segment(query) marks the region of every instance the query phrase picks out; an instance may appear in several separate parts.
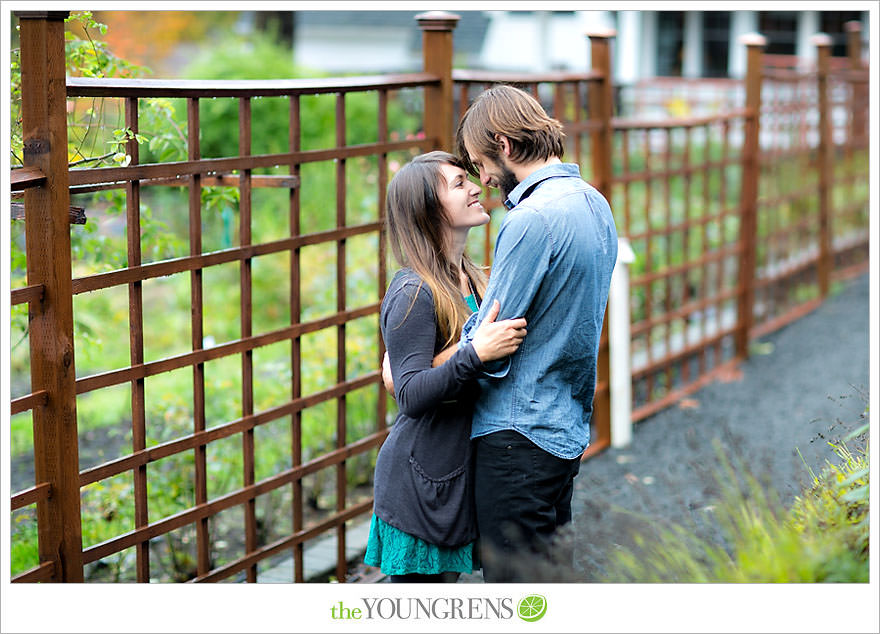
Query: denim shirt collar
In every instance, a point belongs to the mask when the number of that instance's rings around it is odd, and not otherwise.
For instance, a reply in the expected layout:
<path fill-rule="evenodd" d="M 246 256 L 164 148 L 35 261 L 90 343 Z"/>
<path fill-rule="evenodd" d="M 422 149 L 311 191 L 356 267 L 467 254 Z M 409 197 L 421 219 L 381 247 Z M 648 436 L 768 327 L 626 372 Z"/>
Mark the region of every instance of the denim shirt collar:
<path fill-rule="evenodd" d="M 580 177 L 580 169 L 578 165 L 573 163 L 560 163 L 546 166 L 535 171 L 517 185 L 510 193 L 508 197 L 504 202 L 504 206 L 509 210 L 514 208 L 527 198 L 539 183 L 545 180 L 556 177 L 565 176 L 569 176 Z"/>

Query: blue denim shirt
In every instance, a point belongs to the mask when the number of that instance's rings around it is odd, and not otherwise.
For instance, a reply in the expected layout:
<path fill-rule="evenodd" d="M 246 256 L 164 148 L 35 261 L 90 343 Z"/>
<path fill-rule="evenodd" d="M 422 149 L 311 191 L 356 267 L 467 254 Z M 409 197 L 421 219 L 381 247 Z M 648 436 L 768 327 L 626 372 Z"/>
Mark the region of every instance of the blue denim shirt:
<path fill-rule="evenodd" d="M 493 268 L 481 310 L 470 317 L 463 331 L 461 345 L 471 342 L 474 331 L 497 297 L 501 305 L 498 320 L 523 316 L 527 319 L 527 335 L 518 351 L 502 362 L 490 363 L 480 381 L 482 393 L 476 403 L 472 426 L 472 438 L 502 430 L 515 430 L 552 455 L 568 459 L 579 457 L 589 444 L 589 430 L 596 379 L 598 348 L 613 267 L 617 257 L 617 234 L 609 204 L 599 192 L 581 178 L 578 165 L 564 163 L 547 166 L 531 174 L 512 191 L 504 205 L 509 209 L 496 240 Z"/>

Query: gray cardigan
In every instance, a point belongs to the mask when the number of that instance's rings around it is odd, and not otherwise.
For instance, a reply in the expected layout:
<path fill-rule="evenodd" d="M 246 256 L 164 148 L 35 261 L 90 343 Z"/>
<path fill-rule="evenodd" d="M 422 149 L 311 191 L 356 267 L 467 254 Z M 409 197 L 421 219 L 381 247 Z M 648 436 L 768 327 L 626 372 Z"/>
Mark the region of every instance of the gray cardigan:
<path fill-rule="evenodd" d="M 382 303 L 380 327 L 389 356 L 399 413 L 377 457 L 374 482 L 374 513 L 388 524 L 431 543 L 446 547 L 462 546 L 476 538 L 470 432 L 473 403 L 480 389 L 476 379 L 482 365 L 471 343 L 456 351 L 447 362 L 436 368 L 431 367 L 432 359 L 442 348 L 431 290 L 412 270 L 402 269 L 393 277 Z"/>

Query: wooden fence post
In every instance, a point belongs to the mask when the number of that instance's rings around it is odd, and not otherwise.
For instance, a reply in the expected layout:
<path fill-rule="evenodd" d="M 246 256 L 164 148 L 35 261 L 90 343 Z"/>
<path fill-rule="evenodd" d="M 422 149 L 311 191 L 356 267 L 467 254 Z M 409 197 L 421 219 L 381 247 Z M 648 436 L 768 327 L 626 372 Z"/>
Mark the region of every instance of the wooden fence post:
<path fill-rule="evenodd" d="M 739 40 L 747 49 L 747 68 L 745 81 L 746 97 L 746 107 L 749 112 L 746 119 L 744 144 L 742 156 L 742 185 L 740 223 L 739 290 L 737 325 L 735 340 L 736 358 L 744 359 L 748 357 L 749 338 L 753 320 L 754 294 L 756 270 L 757 213 L 760 167 L 760 131 L 763 52 L 767 40 L 759 34 L 745 34 Z"/>
<path fill-rule="evenodd" d="M 826 297 L 829 290 L 831 271 L 833 267 L 833 255 L 831 241 L 831 214 L 830 203 L 834 147 L 832 135 L 828 86 L 832 40 L 827 34 L 815 34 L 811 41 L 817 48 L 817 84 L 819 116 L 819 138 L 817 166 L 819 181 L 818 187 L 819 207 L 819 259 L 817 265 L 818 280 L 821 296 Z"/>
<path fill-rule="evenodd" d="M 461 16 L 441 11 L 431 11 L 415 16 L 422 31 L 423 55 L 423 72 L 439 75 L 441 79 L 440 87 L 426 87 L 424 109 L 424 129 L 426 138 L 433 141 L 434 149 L 453 151 L 453 89 L 452 72 L 453 50 L 453 32 Z"/>
<path fill-rule="evenodd" d="M 22 11 L 16 13 L 20 20 L 24 165 L 41 171 L 47 177 L 43 185 L 25 191 L 27 276 L 29 285 L 43 285 L 43 301 L 38 308 L 31 303 L 29 329 L 32 391 L 46 390 L 48 396 L 46 404 L 33 409 L 35 468 L 36 482 L 48 482 L 51 488 L 48 499 L 37 503 L 39 562 L 54 562 L 53 581 L 82 582 L 83 578 L 74 352 L 67 143 L 64 21 L 67 11 Z"/>
<path fill-rule="evenodd" d="M 867 143 L 868 131 L 866 114 L 868 110 L 867 84 L 859 81 L 852 81 L 851 86 L 852 93 L 851 108 L 852 112 L 849 145 L 856 143 L 858 139 L 864 139 Z M 851 71 L 858 71 L 863 69 L 862 52 L 862 26 L 860 21 L 848 21 L 845 25 L 847 36 L 847 54 Z"/>
<path fill-rule="evenodd" d="M 612 162 L 612 130 L 611 121 L 613 114 L 613 83 L 610 44 L 612 38 L 617 35 L 613 29 L 587 33 L 590 42 L 592 70 L 601 73 L 603 79 L 597 84 L 590 85 L 590 118 L 598 121 L 602 125 L 591 133 L 591 156 L 593 175 L 593 184 L 610 202 L 611 196 Z"/>
<path fill-rule="evenodd" d="M 598 120 L 602 126 L 591 133 L 592 185 L 611 202 L 612 161 L 611 163 L 613 99 L 613 82 L 610 46 L 611 40 L 617 34 L 612 29 L 587 33 L 591 49 L 591 65 L 593 70 L 601 73 L 602 79 L 598 85 L 593 84 L 589 88 L 589 114 L 591 119 Z M 591 440 L 598 451 L 611 441 L 611 389 L 610 346 L 608 308 L 603 318 L 602 337 L 604 344 L 600 345 L 597 363 L 597 382 L 605 382 L 610 387 L 603 391 L 597 390 L 593 405 L 593 424 L 598 437 Z"/>

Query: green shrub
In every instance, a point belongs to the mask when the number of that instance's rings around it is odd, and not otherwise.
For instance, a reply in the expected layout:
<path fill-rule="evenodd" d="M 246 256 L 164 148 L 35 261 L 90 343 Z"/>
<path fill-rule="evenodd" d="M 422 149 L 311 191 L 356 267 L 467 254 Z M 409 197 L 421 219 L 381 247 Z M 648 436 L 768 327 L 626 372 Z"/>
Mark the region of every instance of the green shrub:
<path fill-rule="evenodd" d="M 833 446 L 840 463 L 829 463 L 786 512 L 773 490 L 768 491 L 740 464 L 735 470 L 719 449 L 722 471 L 718 479 L 723 494 L 713 513 L 720 540 L 700 535 L 695 529 L 677 525 L 661 528 L 650 539 L 643 535 L 635 536 L 635 547 L 622 549 L 611 556 L 603 581 L 618 582 L 667 582 L 684 583 L 707 582 L 785 583 L 798 582 L 868 582 L 869 567 L 868 546 L 868 494 L 869 466 L 867 442 L 855 454 L 843 442 Z M 857 434 L 868 432 L 865 425 Z"/>
<path fill-rule="evenodd" d="M 129 366 L 127 287 L 118 287 L 74 297 L 77 377 Z M 73 203 L 87 207 L 89 223 L 72 228 L 73 269 L 75 278 L 127 266 L 124 190 L 78 195 Z M 147 362 L 190 350 L 190 276 L 186 273 L 144 281 L 144 343 Z M 76 403 L 81 451 L 89 467 L 131 450 L 130 394 L 127 385 L 82 394 Z M 184 74 L 192 78 L 276 79 L 309 75 L 293 66 L 292 53 L 257 35 L 245 41 L 227 41 L 195 59 Z M 144 263 L 188 254 L 188 193 L 183 187 L 144 187 L 141 200 L 141 239 Z M 192 433 L 192 372 L 187 368 L 148 378 L 145 383 L 148 447 Z M 129 473 L 82 488 L 83 542 L 88 547 L 134 529 L 134 485 Z M 140 99 L 140 163 L 187 160 L 185 99 Z M 288 253 L 260 256 L 253 259 L 253 332 L 257 334 L 289 325 L 290 262 Z M 204 336 L 219 344 L 241 336 L 239 265 L 235 263 L 204 269 Z M 194 505 L 195 466 L 191 451 L 148 465 L 149 518 L 156 521 Z M 303 247 L 301 273 L 301 320 L 319 319 L 336 311 L 336 244 Z M 336 163 L 325 161 L 302 166 L 301 233 L 336 228 Z M 202 250 L 208 252 L 239 244 L 240 202 L 237 187 L 202 188 Z M 283 342 L 254 350 L 255 406 L 259 412 L 291 399 L 291 344 Z M 238 355 L 206 363 L 207 424 L 209 428 L 241 417 L 241 361 Z M 200 136 L 202 157 L 238 155 L 238 99 L 200 99 Z M 374 234 L 347 240 L 347 308 L 353 308 L 377 301 L 378 241 Z M 351 225 L 378 219 L 378 159 L 357 156 L 345 162 L 347 222 Z M 252 154 L 288 152 L 289 102 L 288 98 L 252 98 Z M 336 384 L 336 326 L 308 334 L 301 364 L 304 396 Z M 252 227 L 254 243 L 289 236 L 287 190 L 255 188 L 252 197 Z M 286 418 L 257 428 L 255 460 L 258 480 L 291 467 L 291 423 Z M 193 576 L 187 555 L 193 539 L 187 527 L 151 542 L 151 575 L 160 580 L 181 580 Z M 302 146 L 305 150 L 335 147 L 335 95 L 301 97 Z M 243 455 L 239 436 L 208 444 L 209 499 L 242 485 Z M 356 378 L 379 367 L 377 321 L 375 315 L 346 325 L 346 379 Z M 305 409 L 302 440 L 304 461 L 336 449 L 336 400 Z M 346 144 L 377 142 L 378 92 L 346 95 Z M 33 506 L 16 512 L 12 533 L 12 574 L 36 565 L 37 532 Z M 377 386 L 371 386 L 347 397 L 347 443 L 376 431 Z M 389 138 L 416 136 L 421 118 L 421 103 L 405 90 L 389 96 Z M 27 308 L 15 307 L 12 322 L 14 348 L 11 361 L 14 397 L 28 391 Z M 304 480 L 305 496 L 316 512 L 328 513 L 335 509 L 336 468 L 325 469 Z M 258 498 L 258 525 L 273 527 L 273 539 L 292 513 L 288 487 Z M 89 565 L 86 578 L 99 581 L 133 580 L 133 548 Z M 29 413 L 13 419 L 11 452 L 17 464 L 25 464 L 34 451 Z M 236 508 L 211 521 L 211 544 L 241 542 L 243 524 Z M 371 482 L 375 450 L 346 460 L 349 494 Z M 25 284 L 24 223 L 13 222 L 12 278 L 16 287 Z M 111 99 L 84 116 L 96 132 L 119 124 Z M 104 455 L 110 436 L 125 436 L 113 444 L 114 455 Z M 286 166 L 254 173 L 287 171 Z"/>

